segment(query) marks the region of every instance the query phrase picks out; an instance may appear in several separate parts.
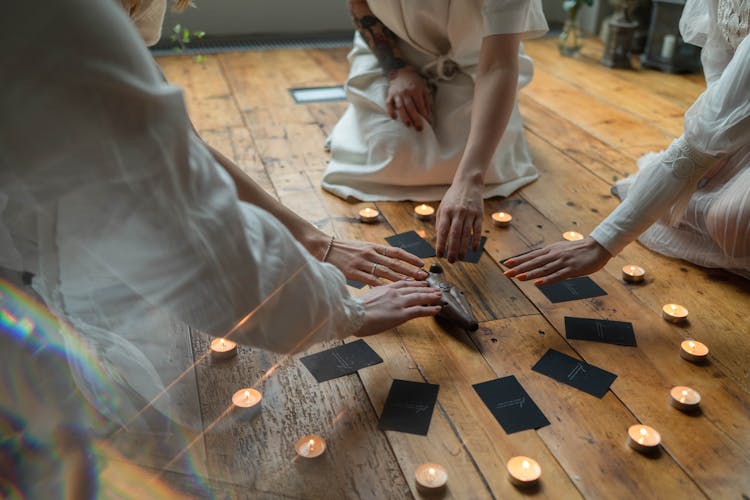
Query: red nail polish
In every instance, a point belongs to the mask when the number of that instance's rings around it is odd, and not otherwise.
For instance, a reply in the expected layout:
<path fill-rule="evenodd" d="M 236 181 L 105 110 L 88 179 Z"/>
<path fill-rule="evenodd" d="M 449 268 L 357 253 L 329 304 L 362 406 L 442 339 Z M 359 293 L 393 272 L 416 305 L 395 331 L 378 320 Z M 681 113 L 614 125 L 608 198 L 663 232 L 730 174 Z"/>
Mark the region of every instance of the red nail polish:
<path fill-rule="evenodd" d="M 522 280 L 526 279 L 526 273 L 521 273 L 523 274 L 520 274 L 516 277 L 520 280 Z"/>

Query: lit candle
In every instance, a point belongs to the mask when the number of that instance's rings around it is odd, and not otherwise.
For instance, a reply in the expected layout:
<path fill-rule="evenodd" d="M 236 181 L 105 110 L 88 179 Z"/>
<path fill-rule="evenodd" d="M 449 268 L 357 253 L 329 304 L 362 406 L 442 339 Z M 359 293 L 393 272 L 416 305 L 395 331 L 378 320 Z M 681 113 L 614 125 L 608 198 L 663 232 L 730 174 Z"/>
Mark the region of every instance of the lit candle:
<path fill-rule="evenodd" d="M 704 362 L 707 358 L 709 351 L 708 347 L 703 343 L 693 340 L 684 340 L 680 346 L 680 355 L 682 358 L 694 363 L 699 363 Z"/>
<path fill-rule="evenodd" d="M 431 492 L 436 492 L 442 490 L 446 485 L 448 478 L 447 472 L 443 466 L 435 463 L 426 463 L 417 467 L 415 474 L 415 478 L 418 490 L 426 493 Z"/>
<path fill-rule="evenodd" d="M 295 444 L 296 453 L 300 456 L 306 458 L 314 458 L 320 456 L 326 449 L 326 442 L 322 437 L 315 435 L 307 435 L 299 439 Z"/>
<path fill-rule="evenodd" d="M 227 359 L 236 356 L 237 352 L 237 344 L 230 340 L 222 338 L 217 338 L 212 340 L 210 346 L 211 357 L 214 359 Z"/>
<path fill-rule="evenodd" d="M 634 449 L 642 453 L 648 453 L 657 449 L 661 441 L 660 433 L 650 426 L 637 424 L 629 427 L 628 432 L 628 444 Z"/>
<path fill-rule="evenodd" d="M 662 317 L 667 321 L 673 323 L 681 323 L 685 321 L 688 316 L 688 312 L 687 308 L 678 304 L 665 304 L 662 309 Z"/>
<path fill-rule="evenodd" d="M 359 217 L 361 222 L 366 223 L 374 223 L 378 221 L 379 215 L 379 210 L 367 207 L 359 210 Z"/>
<path fill-rule="evenodd" d="M 507 469 L 510 481 L 517 486 L 528 486 L 536 484 L 541 475 L 541 467 L 538 462 L 531 458 L 523 456 L 514 456 L 507 463 Z"/>
<path fill-rule="evenodd" d="M 494 225 L 498 227 L 505 227 L 509 226 L 512 220 L 512 216 L 510 214 L 503 212 L 496 212 L 491 215 Z"/>
<path fill-rule="evenodd" d="M 251 419 L 259 413 L 261 406 L 262 396 L 260 392 L 252 388 L 245 388 L 236 391 L 232 397 L 233 409 L 233 413 L 237 416 L 243 419 Z"/>
<path fill-rule="evenodd" d="M 415 207 L 414 210 L 416 217 L 421 220 L 431 220 L 434 214 L 435 210 L 432 206 L 426 204 L 422 204 Z"/>
<path fill-rule="evenodd" d="M 676 44 L 676 36 L 674 35 L 668 34 L 664 36 L 660 54 L 662 59 L 671 59 L 674 53 L 675 48 Z"/>
<path fill-rule="evenodd" d="M 645 271 L 642 267 L 635 265 L 627 265 L 622 268 L 622 275 L 623 279 L 627 282 L 634 283 L 643 282 L 645 275 Z"/>
<path fill-rule="evenodd" d="M 572 241 L 582 240 L 584 237 L 582 234 L 574 231 L 566 231 L 568 232 L 563 233 L 563 237 L 565 240 Z"/>
<path fill-rule="evenodd" d="M 697 410 L 700 404 L 701 398 L 700 394 L 692 388 L 684 386 L 676 386 L 671 389 L 670 394 L 670 404 L 677 409 L 685 412 L 689 412 Z"/>

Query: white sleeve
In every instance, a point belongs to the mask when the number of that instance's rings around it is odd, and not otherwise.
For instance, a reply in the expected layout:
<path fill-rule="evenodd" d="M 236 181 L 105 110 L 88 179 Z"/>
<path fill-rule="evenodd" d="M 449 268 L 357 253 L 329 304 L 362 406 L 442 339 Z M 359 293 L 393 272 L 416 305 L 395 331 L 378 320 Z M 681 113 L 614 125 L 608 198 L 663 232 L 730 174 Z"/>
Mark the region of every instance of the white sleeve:
<path fill-rule="evenodd" d="M 485 0 L 482 10 L 485 27 L 485 36 L 521 33 L 523 39 L 540 37 L 549 30 L 542 8 L 541 0 Z"/>
<path fill-rule="evenodd" d="M 164 82 L 135 30 L 115 3 L 66 0 L 51 5 L 38 16 L 33 7 L 20 3 L 11 6 L 7 24 L 0 17 L 0 27 L 9 45 L 0 54 L 0 66 L 15 78 L 0 80 L 0 200 L 4 205 L 1 238 L 11 237 L 14 249 L 20 250 L 24 269 L 34 272 L 48 304 L 63 316 L 73 316 L 97 326 L 135 319 L 149 307 L 163 308 L 194 327 L 221 336 L 240 323 L 232 338 L 266 349 L 288 352 L 319 340 L 349 335 L 360 326 L 364 313 L 360 302 L 348 294 L 342 273 L 308 254 L 279 221 L 261 209 L 239 202 L 231 179 L 191 131 L 181 90 Z M 38 26 L 42 33 L 30 38 L 23 25 Z M 54 40 L 54 26 L 70 35 Z"/>
<path fill-rule="evenodd" d="M 676 201 L 693 192 L 699 179 L 718 158 L 731 154 L 750 143 L 750 38 L 746 38 L 739 46 L 733 58 L 716 81 L 701 94 L 685 115 L 685 134 L 673 142 L 664 154 L 644 157 L 642 167 L 623 202 L 592 232 L 591 236 L 614 256 L 671 208 Z"/>

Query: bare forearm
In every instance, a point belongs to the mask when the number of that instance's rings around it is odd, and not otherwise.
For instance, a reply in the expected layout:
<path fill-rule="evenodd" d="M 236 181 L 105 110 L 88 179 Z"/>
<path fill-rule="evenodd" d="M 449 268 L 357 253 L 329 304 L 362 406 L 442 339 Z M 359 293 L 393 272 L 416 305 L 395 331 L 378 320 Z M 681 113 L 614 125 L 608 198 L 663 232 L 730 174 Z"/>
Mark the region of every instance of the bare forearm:
<path fill-rule="evenodd" d="M 481 182 L 510 119 L 515 102 L 518 77 L 518 60 L 517 53 L 518 41 L 512 39 L 504 41 L 501 53 L 483 51 L 476 80 L 470 131 L 465 150 L 454 179 L 461 181 L 476 181 Z"/>
<path fill-rule="evenodd" d="M 328 244 L 329 237 L 271 196 L 256 183 L 233 162 L 213 147 L 207 145 L 217 162 L 227 171 L 234 181 L 238 194 L 239 199 L 259 207 L 274 215 L 313 256 L 320 257 Z"/>
<path fill-rule="evenodd" d="M 399 70 L 407 65 L 402 52 L 398 46 L 398 37 L 377 18 L 373 14 L 365 0 L 349 0 L 349 9 L 354 23 L 358 31 L 375 55 L 389 79 L 392 79 Z"/>

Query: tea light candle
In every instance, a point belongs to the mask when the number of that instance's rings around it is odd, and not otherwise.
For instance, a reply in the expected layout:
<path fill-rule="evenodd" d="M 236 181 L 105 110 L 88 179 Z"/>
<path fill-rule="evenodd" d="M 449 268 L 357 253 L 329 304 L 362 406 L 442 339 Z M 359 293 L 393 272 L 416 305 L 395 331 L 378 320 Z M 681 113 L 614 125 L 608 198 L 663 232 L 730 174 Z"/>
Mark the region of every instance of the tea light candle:
<path fill-rule="evenodd" d="M 314 458 L 320 456 L 326 450 L 326 442 L 322 437 L 315 435 L 306 435 L 299 439 L 295 444 L 296 453 L 300 456 L 306 458 Z"/>
<path fill-rule="evenodd" d="M 254 417 L 260 411 L 262 396 L 260 392 L 252 388 L 245 388 L 236 391 L 232 397 L 233 409 L 233 413 L 242 418 L 248 419 Z"/>
<path fill-rule="evenodd" d="M 230 340 L 222 338 L 217 338 L 212 340 L 210 346 L 211 357 L 214 359 L 226 359 L 234 357 L 237 353 L 237 344 Z"/>
<path fill-rule="evenodd" d="M 541 467 L 538 462 L 531 458 L 523 456 L 514 456 L 507 463 L 507 470 L 509 474 L 509 480 L 517 486 L 527 486 L 535 484 L 541 475 Z"/>
<path fill-rule="evenodd" d="M 645 276 L 645 271 L 642 267 L 635 265 L 627 265 L 622 268 L 622 276 L 624 281 L 631 283 L 635 283 L 642 282 Z"/>
<path fill-rule="evenodd" d="M 430 220 L 433 216 L 436 210 L 431 206 L 426 204 L 422 204 L 415 207 L 414 210 L 416 217 L 421 220 Z"/>
<path fill-rule="evenodd" d="M 634 449 L 642 453 L 646 453 L 654 451 L 659 445 L 661 441 L 660 433 L 651 427 L 646 425 L 637 424 L 629 427 L 628 432 L 628 444 Z"/>
<path fill-rule="evenodd" d="M 361 222 L 366 223 L 374 223 L 378 221 L 379 215 L 379 210 L 367 207 L 360 210 L 359 213 L 359 218 Z"/>
<path fill-rule="evenodd" d="M 512 221 L 512 217 L 510 214 L 503 212 L 496 212 L 491 215 L 492 219 L 494 225 L 498 227 L 508 227 Z"/>
<path fill-rule="evenodd" d="M 417 467 L 415 474 L 416 483 L 419 490 L 423 492 L 435 492 L 443 489 L 447 483 L 448 477 L 447 472 L 443 466 L 435 463 L 426 463 Z"/>
<path fill-rule="evenodd" d="M 684 386 L 676 386 L 671 389 L 670 394 L 670 404 L 677 409 L 686 412 L 694 411 L 699 407 L 701 399 L 700 394 L 692 388 Z"/>
<path fill-rule="evenodd" d="M 568 241 L 576 241 L 581 240 L 585 237 L 582 234 L 574 231 L 568 231 L 564 233 L 563 234 L 563 238 Z"/>
<path fill-rule="evenodd" d="M 700 363 L 705 361 L 709 352 L 708 347 L 703 343 L 693 340 L 684 340 L 680 346 L 680 355 L 682 358 L 694 363 Z"/>
<path fill-rule="evenodd" d="M 662 317 L 667 321 L 673 323 L 681 323 L 685 321 L 688 316 L 688 312 L 687 308 L 678 304 L 665 304 L 662 309 Z"/>

